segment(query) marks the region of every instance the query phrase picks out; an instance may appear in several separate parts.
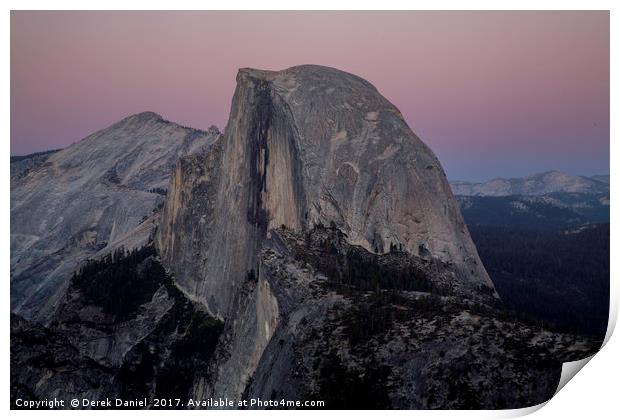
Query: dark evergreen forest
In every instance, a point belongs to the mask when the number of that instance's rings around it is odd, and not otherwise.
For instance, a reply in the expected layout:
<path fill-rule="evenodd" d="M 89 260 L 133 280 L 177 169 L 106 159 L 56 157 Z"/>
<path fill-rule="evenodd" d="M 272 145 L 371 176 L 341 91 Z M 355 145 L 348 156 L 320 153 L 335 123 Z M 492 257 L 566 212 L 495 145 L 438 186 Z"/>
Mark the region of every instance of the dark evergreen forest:
<path fill-rule="evenodd" d="M 610 224 L 601 224 L 555 230 L 532 230 L 516 227 L 480 226 L 469 226 L 470 232 L 483 262 L 505 305 L 519 314 L 539 319 L 557 330 L 604 336 L 607 326 L 609 303 L 610 257 Z"/>

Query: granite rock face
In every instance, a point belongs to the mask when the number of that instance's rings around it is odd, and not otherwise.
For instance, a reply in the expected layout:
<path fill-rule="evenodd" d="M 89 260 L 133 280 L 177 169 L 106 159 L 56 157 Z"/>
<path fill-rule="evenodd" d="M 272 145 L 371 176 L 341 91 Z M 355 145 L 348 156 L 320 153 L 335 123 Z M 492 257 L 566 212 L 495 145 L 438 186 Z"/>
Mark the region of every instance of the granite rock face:
<path fill-rule="evenodd" d="M 381 255 L 394 246 L 418 256 L 429 256 L 450 263 L 464 290 L 474 299 L 495 299 L 497 295 L 471 240 L 440 164 L 434 154 L 409 128 L 398 110 L 370 84 L 357 76 L 327 67 L 305 65 L 278 72 L 244 69 L 239 70 L 230 116 L 221 144 L 201 160 L 191 159 L 178 166 L 162 214 L 162 221 L 156 240 L 164 265 L 171 270 L 179 287 L 222 319 L 230 310 L 236 291 L 248 272 L 257 267 L 259 249 L 269 230 L 283 225 L 296 231 L 333 223 L 347 235 L 349 242 Z M 478 292 L 481 286 L 491 291 L 486 294 Z"/>
<path fill-rule="evenodd" d="M 70 275 L 83 261 L 114 243 L 124 239 L 142 223 L 149 219 L 154 209 L 162 202 L 172 169 L 180 156 L 197 152 L 211 144 L 220 135 L 217 129 L 203 131 L 182 127 L 164 120 L 157 114 L 145 112 L 127 118 L 64 149 L 44 156 L 46 160 L 30 164 L 26 171 L 23 161 L 15 162 L 15 175 L 11 179 L 11 306 L 13 311 L 27 318 L 45 322 L 63 295 Z M 148 238 L 143 227 L 135 238 L 143 237 L 133 245 L 140 245 Z"/>
<path fill-rule="evenodd" d="M 76 218 L 78 226 L 91 226 L 76 243 L 97 244 L 105 237 L 105 246 L 72 246 L 92 258 L 73 276 L 56 301 L 46 329 L 16 318 L 12 324 L 12 395 L 51 396 L 64 380 L 80 395 L 130 398 L 259 399 L 323 400 L 328 408 L 511 408 L 538 404 L 554 394 L 563 361 L 585 358 L 601 346 L 596 339 L 551 332 L 506 312 L 476 252 L 437 157 L 409 129 L 397 109 L 365 81 L 351 74 L 320 66 L 300 66 L 278 72 L 240 69 L 226 134 L 200 133 L 200 145 L 172 155 L 181 156 L 168 180 L 169 150 L 161 160 L 145 160 L 143 170 L 128 164 L 92 171 L 89 159 L 74 163 L 60 151 L 20 180 L 43 196 L 57 218 Z M 97 202 L 94 193 L 104 188 L 104 198 L 117 193 L 112 215 L 104 218 L 100 206 L 80 207 L 83 224 L 72 206 L 56 204 L 59 200 Z M 116 135 L 124 138 L 131 130 L 166 130 L 167 124 L 151 114 L 125 122 Z M 34 188 L 40 176 L 53 193 L 56 181 L 73 186 L 82 195 L 46 195 Z M 144 192 L 168 189 L 160 211 L 151 212 L 160 201 Z M 16 205 L 28 202 L 27 187 L 16 192 Z M 55 238 L 76 238 L 70 223 Z M 96 155 L 98 143 L 85 148 L 80 156 Z M 59 261 L 48 255 L 40 260 L 53 267 Z M 44 213 L 32 204 L 24 214 Z M 38 346 L 28 346 L 32 330 Z M 91 372 L 95 381 L 89 384 L 84 372 Z M 124 154 L 111 162 L 125 162 Z M 52 358 L 48 347 L 59 350 Z"/>
<path fill-rule="evenodd" d="M 517 319 L 497 308 L 458 296 L 449 267 L 393 249 L 379 256 L 347 241 L 345 234 L 336 228 L 318 226 L 304 233 L 282 228 L 270 230 L 259 255 L 258 274 L 251 272 L 243 280 L 224 325 L 210 316 L 202 306 L 188 300 L 167 275 L 152 246 L 91 260 L 72 279 L 64 300 L 49 327 L 41 327 L 12 314 L 11 331 L 11 397 L 17 399 L 117 398 L 150 401 L 146 408 L 156 408 L 154 398 L 179 399 L 178 408 L 196 408 L 187 402 L 213 399 L 324 400 L 326 408 L 491 409 L 526 407 L 550 399 L 557 386 L 562 362 L 584 358 L 600 347 L 600 341 L 586 337 L 555 333 Z"/>
<path fill-rule="evenodd" d="M 405 252 L 393 251 L 376 259 L 363 249 L 348 244 L 337 230 L 319 228 L 306 235 L 299 235 L 289 230 L 274 230 L 261 255 L 261 273 L 256 282 L 261 288 L 270 290 L 278 309 L 268 330 L 270 339 L 243 393 L 244 398 L 268 400 L 323 400 L 328 408 L 372 409 L 500 409 L 532 406 L 548 400 L 556 392 L 562 362 L 580 359 L 590 354 L 601 343 L 590 338 L 552 332 L 516 319 L 496 308 L 454 295 L 441 279 L 451 273 Z M 354 268 L 362 266 L 367 274 L 371 265 L 378 268 L 376 279 L 380 286 L 361 282 Z M 407 273 L 403 278 L 418 278 L 418 282 L 398 284 L 399 272 Z M 335 267 L 327 276 L 322 275 L 328 266 Z M 412 264 L 419 268 L 413 272 L 407 269 Z M 367 266 L 360 262 L 364 260 L 373 262 Z"/>
<path fill-rule="evenodd" d="M 193 377 L 192 397 L 200 400 L 214 398 L 277 400 L 322 400 L 327 408 L 376 409 L 519 408 L 538 404 L 551 398 L 557 387 L 563 362 L 581 359 L 593 353 L 602 344 L 596 338 L 556 333 L 516 318 L 499 307 L 467 298 L 454 282 L 454 272 L 438 260 L 422 258 L 394 249 L 379 256 L 358 245 L 352 245 L 338 228 L 318 226 L 303 233 L 281 228 L 270 230 L 259 255 L 258 274 L 251 273 L 244 279 L 232 305 L 217 346 L 205 375 Z"/>
<path fill-rule="evenodd" d="M 26 400 L 63 399 L 67 408 L 71 398 L 142 400 L 147 399 L 148 405 L 141 408 L 156 408 L 154 398 L 178 398 L 185 402 L 192 387 L 192 376 L 204 375 L 222 328 L 221 323 L 191 302 L 174 286 L 157 259 L 151 245 L 129 252 L 119 250 L 100 259 L 90 261 L 71 279 L 65 296 L 48 327 L 30 322 L 15 314 L 11 314 L 11 395 L 13 404 L 18 397 Z"/>
<path fill-rule="evenodd" d="M 423 292 L 495 306 L 499 303 L 498 296 L 480 261 L 437 158 L 408 127 L 399 112 L 367 82 L 351 74 L 320 66 L 301 66 L 278 72 L 240 69 L 226 133 L 207 152 L 181 159 L 172 179 L 154 240 L 163 264 L 174 278 L 176 286 L 195 302 L 203 304 L 210 313 L 226 322 L 206 376 L 194 379 L 193 394 L 197 399 L 264 395 L 269 386 L 256 381 L 258 375 L 291 375 L 291 364 L 302 363 L 296 358 L 272 371 L 262 363 L 275 359 L 287 344 L 296 345 L 298 325 L 292 323 L 291 314 L 302 304 L 298 317 L 315 328 L 334 315 L 334 302 L 345 299 L 341 290 L 336 295 L 321 285 L 326 282 L 375 293 L 385 289 Z M 281 253 L 290 255 L 291 241 L 282 239 L 282 232 L 303 236 L 299 251 L 277 272 L 304 280 L 298 284 L 281 284 L 270 273 L 270 255 Z M 339 258 L 318 257 L 307 249 L 325 247 L 327 242 L 314 243 L 311 237 L 327 227 L 338 235 Z M 411 400 L 397 406 L 417 406 Z M 332 344 L 326 344 L 326 351 L 333 351 Z M 291 337 L 282 330 L 292 328 Z M 276 341 L 274 334 L 286 334 Z"/>
<path fill-rule="evenodd" d="M 54 153 L 58 152 L 60 149 L 52 150 L 34 153 L 29 155 L 19 156 L 11 156 L 10 174 L 11 182 L 15 182 L 26 175 L 33 170 L 34 170 L 42 164 Z"/>

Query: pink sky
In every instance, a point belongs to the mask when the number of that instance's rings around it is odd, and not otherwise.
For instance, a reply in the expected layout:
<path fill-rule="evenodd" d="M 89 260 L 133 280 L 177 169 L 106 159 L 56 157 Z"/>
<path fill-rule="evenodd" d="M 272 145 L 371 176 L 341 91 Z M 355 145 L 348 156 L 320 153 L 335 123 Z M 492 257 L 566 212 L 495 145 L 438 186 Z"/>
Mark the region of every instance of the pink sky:
<path fill-rule="evenodd" d="M 357 74 L 371 82 L 401 110 L 411 128 L 437 153 L 450 179 L 480 180 L 499 176 L 518 176 L 551 168 L 584 175 L 609 172 L 609 14 L 605 12 L 11 12 L 11 154 L 23 154 L 68 145 L 133 113 L 149 110 L 182 124 L 204 129 L 214 124 L 223 129 L 227 119 L 238 67 L 277 69 L 308 63 L 326 65 Z"/>

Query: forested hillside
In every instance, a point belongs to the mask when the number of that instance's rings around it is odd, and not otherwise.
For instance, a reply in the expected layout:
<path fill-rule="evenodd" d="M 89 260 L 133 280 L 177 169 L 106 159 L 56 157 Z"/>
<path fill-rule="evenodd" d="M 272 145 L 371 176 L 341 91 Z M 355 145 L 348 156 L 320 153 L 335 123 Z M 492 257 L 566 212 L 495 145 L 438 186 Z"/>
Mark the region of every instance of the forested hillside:
<path fill-rule="evenodd" d="M 543 321 L 560 330 L 591 334 L 604 335 L 607 326 L 609 298 L 610 260 L 610 224 L 599 224 L 551 231 L 531 230 L 515 227 L 479 226 L 468 226 L 483 262 L 493 281 L 503 301 L 511 310 Z"/>

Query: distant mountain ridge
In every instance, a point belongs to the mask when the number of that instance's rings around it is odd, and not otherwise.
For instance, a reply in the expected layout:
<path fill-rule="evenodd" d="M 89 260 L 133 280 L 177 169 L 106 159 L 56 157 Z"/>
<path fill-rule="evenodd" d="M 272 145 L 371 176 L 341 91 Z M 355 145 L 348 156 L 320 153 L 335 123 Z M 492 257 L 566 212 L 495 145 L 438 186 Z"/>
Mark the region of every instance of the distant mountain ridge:
<path fill-rule="evenodd" d="M 594 175 L 589 178 L 591 178 L 604 183 L 609 184 L 610 184 L 610 175 Z"/>
<path fill-rule="evenodd" d="M 452 181 L 451 186 L 459 204 L 462 213 L 468 225 L 517 227 L 531 229 L 552 229 L 594 223 L 608 223 L 610 218 L 609 213 L 610 194 L 609 175 L 597 175 L 592 177 L 574 176 L 558 171 L 549 171 L 520 178 L 499 178 L 483 183 Z"/>
<path fill-rule="evenodd" d="M 451 181 L 450 184 L 455 195 L 474 196 L 495 196 L 493 197 L 516 195 L 542 195 L 556 192 L 600 194 L 609 193 L 609 175 L 597 175 L 593 177 L 577 176 L 570 175 L 560 171 L 553 170 L 539 173 L 520 178 L 498 178 L 485 182 L 480 183 L 463 181 Z"/>

